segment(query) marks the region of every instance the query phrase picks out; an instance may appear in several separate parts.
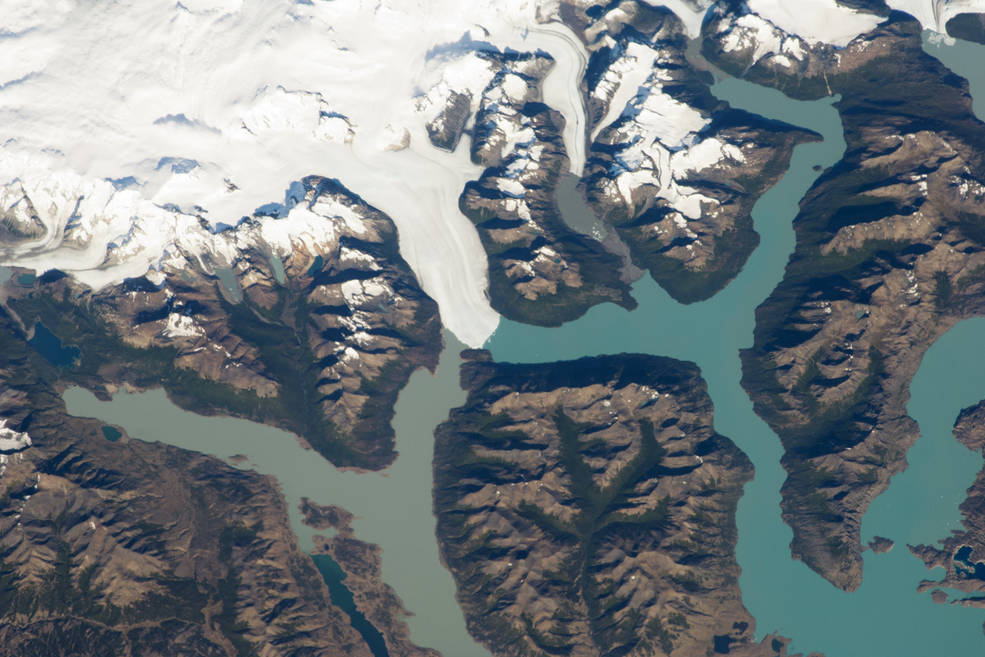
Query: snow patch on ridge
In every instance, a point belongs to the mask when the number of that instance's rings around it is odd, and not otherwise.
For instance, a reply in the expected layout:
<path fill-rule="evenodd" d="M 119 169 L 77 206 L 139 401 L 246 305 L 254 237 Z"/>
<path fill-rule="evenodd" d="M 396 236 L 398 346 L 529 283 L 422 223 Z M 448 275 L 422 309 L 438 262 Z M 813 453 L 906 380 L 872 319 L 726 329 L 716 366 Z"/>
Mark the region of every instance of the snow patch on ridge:
<path fill-rule="evenodd" d="M 601 131 L 608 126 L 622 114 L 628 102 L 636 96 L 652 72 L 653 65 L 659 55 L 654 49 L 636 42 L 629 42 L 625 54 L 609 67 L 592 94 L 602 100 L 606 95 L 611 94 L 606 114 L 594 128 L 591 135 L 591 141 L 595 141 Z"/>
<path fill-rule="evenodd" d="M 166 325 L 161 334 L 165 337 L 197 337 L 206 335 L 204 329 L 196 323 L 192 317 L 172 312 L 168 315 Z"/>
<path fill-rule="evenodd" d="M 795 34 L 812 44 L 821 42 L 843 47 L 860 34 L 867 32 L 882 22 L 882 18 L 869 14 L 858 12 L 837 3 L 833 0 L 797 0 L 793 3 L 786 0 L 747 0 L 747 4 L 750 9 L 789 34 Z"/>
<path fill-rule="evenodd" d="M 700 134 L 711 120 L 692 106 L 674 99 L 663 88 L 659 69 L 651 77 L 627 107 L 620 120 L 602 134 L 602 141 L 618 146 L 613 165 L 608 173 L 613 182 L 608 182 L 631 209 L 635 205 L 634 192 L 647 184 L 654 186 L 668 203 L 685 217 L 695 219 L 701 216 L 704 204 L 715 204 L 714 200 L 699 193 L 684 183 L 690 172 L 704 170 L 727 158 L 740 163 L 745 159 L 739 148 L 712 137 L 704 137 Z"/>
<path fill-rule="evenodd" d="M 479 347 L 497 326 L 499 316 L 489 307 L 484 253 L 472 224 L 460 213 L 456 202 L 466 182 L 481 173 L 464 152 L 442 153 L 429 144 L 424 126 L 428 118 L 415 106 L 435 45 L 454 43 L 471 32 L 498 48 L 548 52 L 556 62 L 541 88 L 544 101 L 565 116 L 564 138 L 573 171 L 580 172 L 585 159 L 585 119 L 579 85 L 588 58 L 584 47 L 567 27 L 555 22 L 556 0 L 431 0 L 340 0 L 314 3 L 288 0 L 192 0 L 180 3 L 148 3 L 135 0 L 60 1 L 43 5 L 20 3 L 6 12 L 0 51 L 0 115 L 5 137 L 0 149 L 0 175 L 5 213 L 27 194 L 42 225 L 39 236 L 29 231 L 32 212 L 23 210 L 25 234 L 0 246 L 0 262 L 41 269 L 60 268 L 95 288 L 145 273 L 184 227 L 202 219 L 215 230 L 233 225 L 279 198 L 288 182 L 313 174 L 333 177 L 395 220 L 402 252 L 428 294 L 438 301 L 445 324 L 466 344 Z M 318 231 L 305 220 L 302 230 Z"/>
<path fill-rule="evenodd" d="M 0 419 L 0 453 L 8 453 L 21 451 L 32 446 L 32 440 L 26 432 L 18 432 L 6 426 L 8 419 Z"/>

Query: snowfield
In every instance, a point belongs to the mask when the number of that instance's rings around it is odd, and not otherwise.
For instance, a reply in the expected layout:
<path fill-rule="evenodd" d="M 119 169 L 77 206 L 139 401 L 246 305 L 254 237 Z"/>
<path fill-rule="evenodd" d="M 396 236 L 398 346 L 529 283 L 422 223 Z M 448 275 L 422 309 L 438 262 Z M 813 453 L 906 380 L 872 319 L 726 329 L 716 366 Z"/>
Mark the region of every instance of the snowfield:
<path fill-rule="evenodd" d="M 573 174 L 583 172 L 587 143 L 585 109 L 580 87 L 589 54 L 575 34 L 558 21 L 558 0 L 54 0 L 46 3 L 0 0 L 0 210 L 16 227 L 13 238 L 1 231 L 0 264 L 66 271 L 95 288 L 143 274 L 158 265 L 185 226 L 201 217 L 217 231 L 259 211 L 286 233 L 312 230 L 308 221 L 295 223 L 289 211 L 292 183 L 310 174 L 334 178 L 396 221 L 402 252 L 426 291 L 438 302 L 445 325 L 469 346 L 481 346 L 499 322 L 487 299 L 486 259 L 473 226 L 457 209 L 464 183 L 478 178 L 482 170 L 470 161 L 466 143 L 451 154 L 431 146 L 424 126 L 440 109 L 434 102 L 489 78 L 481 62 L 459 71 L 442 68 L 463 60 L 442 55 L 470 46 L 548 52 L 556 64 L 542 85 L 543 101 L 565 116 L 564 140 Z M 826 0 L 748 0 L 750 8 L 781 29 L 811 42 L 824 41 L 842 45 L 879 21 Z M 985 11 L 985 0 L 888 0 L 891 6 L 914 13 L 928 28 L 942 30 L 947 19 L 961 11 Z M 646 0 L 675 10 L 695 36 L 711 0 Z M 647 75 L 630 69 L 599 131 L 620 116 Z M 671 108 L 652 108 L 667 130 L 691 128 L 672 125 L 680 116 Z M 647 53 L 637 53 L 639 67 L 649 66 Z M 212 254 L 214 262 L 236 256 Z"/>
<path fill-rule="evenodd" d="M 27 433 L 22 432 L 18 432 L 6 426 L 7 419 L 0 419 L 0 453 L 4 454 L 21 451 L 31 446 L 32 442 Z M 4 459 L 0 464 L 5 464 L 7 459 Z M 1 475 L 3 470 L 0 470 Z"/>
<path fill-rule="evenodd" d="M 291 183 L 312 174 L 335 178 L 396 221 L 403 254 L 430 295 L 439 303 L 444 323 L 466 344 L 480 346 L 499 323 L 487 300 L 486 259 L 473 226 L 458 210 L 458 198 L 466 182 L 478 178 L 482 171 L 469 160 L 467 146 L 451 154 L 431 147 L 418 106 L 433 49 L 469 36 L 500 48 L 547 51 L 557 62 L 544 85 L 544 101 L 564 113 L 572 170 L 580 172 L 585 160 L 584 109 L 578 87 L 588 55 L 574 34 L 531 0 L 382 0 L 200 0 L 179 2 L 61 0 L 42 4 L 0 0 L 0 15 L 4 16 L 0 46 L 0 120 L 5 130 L 0 155 L 0 202 L 28 224 L 35 213 L 44 222 L 43 230 L 0 248 L 2 264 L 63 269 L 94 288 L 143 274 L 159 261 L 191 216 L 202 216 L 217 229 L 258 211 L 277 215 L 278 203 L 287 204 Z M 290 215 L 278 220 L 280 230 L 292 231 Z"/>
<path fill-rule="evenodd" d="M 787 33 L 796 34 L 811 44 L 822 42 L 838 46 L 845 46 L 858 35 L 870 31 L 883 20 L 878 17 L 868 14 L 858 13 L 837 3 L 833 0 L 799 0 L 792 2 L 785 0 L 748 0 L 747 4 L 751 10 L 762 16 Z"/>
<path fill-rule="evenodd" d="M 879 18 L 869 14 L 858 12 L 839 4 L 834 0 L 746 0 L 750 9 L 789 34 L 795 34 L 811 44 L 822 42 L 838 46 L 844 46 L 857 36 L 869 31 L 881 22 Z M 946 22 L 959 13 L 976 13 L 985 12 L 985 0 L 885 0 L 890 8 L 908 13 L 918 19 L 925 29 L 945 33 Z"/>
<path fill-rule="evenodd" d="M 888 6 L 896 10 L 907 12 L 919 20 L 925 29 L 946 33 L 945 27 L 947 22 L 956 15 L 962 13 L 978 13 L 985 12 L 985 0 L 886 0 Z"/>

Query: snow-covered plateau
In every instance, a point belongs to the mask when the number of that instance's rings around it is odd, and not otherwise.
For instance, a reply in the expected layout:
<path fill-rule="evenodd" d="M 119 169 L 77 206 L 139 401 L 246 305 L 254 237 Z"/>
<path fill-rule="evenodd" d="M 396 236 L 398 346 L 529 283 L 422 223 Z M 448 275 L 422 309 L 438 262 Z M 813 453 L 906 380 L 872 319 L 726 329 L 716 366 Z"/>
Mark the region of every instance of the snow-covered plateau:
<path fill-rule="evenodd" d="M 566 113 L 573 169 L 582 166 L 584 113 L 577 87 L 586 57 L 576 36 L 529 0 L 463 2 L 410 0 L 314 2 L 233 0 L 182 2 L 59 2 L 43 5 L 3 1 L 1 14 L 5 17 L 0 49 L 0 117 L 6 133 L 0 157 L 0 200 L 13 228 L 4 232 L 3 264 L 62 270 L 97 288 L 153 269 L 182 226 L 182 215 L 198 215 L 219 229 L 283 199 L 292 182 L 314 173 L 334 177 L 396 220 L 403 252 L 429 294 L 439 302 L 445 324 L 466 344 L 481 345 L 499 321 L 486 300 L 485 258 L 472 225 L 457 209 L 458 198 L 466 182 L 482 174 L 464 149 L 449 154 L 431 146 L 424 130 L 428 118 L 416 107 L 434 50 L 468 36 L 503 47 L 549 52 L 557 63 L 544 86 L 544 100 Z"/>
<path fill-rule="evenodd" d="M 469 346 L 481 346 L 499 322 L 488 301 L 486 259 L 474 226 L 458 209 L 464 185 L 484 173 L 463 143 L 451 151 L 434 146 L 428 130 L 449 98 L 467 99 L 473 114 L 494 71 L 482 57 L 462 56 L 463 51 L 489 49 L 547 53 L 554 64 L 539 88 L 543 102 L 564 116 L 563 141 L 572 174 L 585 168 L 588 126 L 581 88 L 589 55 L 580 37 L 561 21 L 561 0 L 189 0 L 178 2 L 56 0 L 45 4 L 0 0 L 0 122 L 4 127 L 0 155 L 0 264 L 64 271 L 96 289 L 157 269 L 188 223 L 203 218 L 216 231 L 249 216 L 266 216 L 287 233 L 311 230 L 286 212 L 293 184 L 310 174 L 332 177 L 392 218 L 399 229 L 401 250 L 426 292 L 438 302 L 445 325 Z M 749 9 L 770 24 L 759 47 L 772 48 L 774 27 L 809 44 L 821 42 L 841 46 L 878 23 L 879 18 L 826 0 L 748 0 Z M 631 107 L 653 119 L 649 139 L 700 129 L 701 116 L 689 121 L 659 93 L 639 96 L 635 90 L 650 83 L 643 71 L 653 60 L 649 52 L 627 53 L 623 86 L 616 82 L 608 111 L 592 138 Z M 985 0 L 889 0 L 888 5 L 915 14 L 926 27 L 939 30 L 958 12 L 985 11 Z M 696 37 L 710 0 L 645 1 L 651 5 L 664 4 L 678 14 L 689 35 Z M 692 168 L 704 153 L 692 152 L 680 166 Z M 236 257 L 209 256 L 222 264 Z"/>

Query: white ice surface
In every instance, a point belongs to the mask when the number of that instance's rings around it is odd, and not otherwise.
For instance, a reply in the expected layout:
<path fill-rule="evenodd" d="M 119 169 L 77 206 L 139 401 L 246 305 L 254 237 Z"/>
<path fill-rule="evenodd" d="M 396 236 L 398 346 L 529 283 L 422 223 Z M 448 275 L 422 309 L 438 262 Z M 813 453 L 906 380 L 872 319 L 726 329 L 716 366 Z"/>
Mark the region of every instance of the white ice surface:
<path fill-rule="evenodd" d="M 615 90 L 609 102 L 606 114 L 594 128 L 590 139 L 594 142 L 600 132 L 618 118 L 624 111 L 629 101 L 633 99 L 652 72 L 654 62 L 658 55 L 656 51 L 642 44 L 635 42 L 629 42 L 625 56 L 613 64 L 607 72 L 605 78 L 607 83 L 611 75 Z"/>
<path fill-rule="evenodd" d="M 531 22 L 524 31 L 499 34 L 491 42 L 500 47 L 508 47 L 518 50 L 545 50 L 555 59 L 555 66 L 544 81 L 542 88 L 544 103 L 561 112 L 565 119 L 563 140 L 570 162 L 570 172 L 579 176 L 583 173 L 586 157 L 586 111 L 579 87 L 588 63 L 588 53 L 584 45 L 568 27 L 558 22 L 535 24 Z M 506 7 L 504 2 L 504 12 L 509 11 Z"/>
<path fill-rule="evenodd" d="M 833 0 L 746 0 L 749 8 L 789 34 L 796 34 L 809 43 L 825 42 L 838 46 L 844 46 L 857 36 L 869 31 L 881 22 L 882 18 L 853 10 L 838 4 Z M 893 9 L 909 13 L 921 22 L 925 29 L 945 33 L 947 21 L 960 13 L 985 13 L 985 0 L 886 0 L 887 5 Z"/>
<path fill-rule="evenodd" d="M 170 313 L 167 319 L 166 326 L 161 333 L 166 337 L 196 337 L 204 335 L 204 330 L 190 317 L 176 313 Z"/>
<path fill-rule="evenodd" d="M 703 20 L 708 8 L 713 4 L 713 0 L 642 0 L 647 4 L 658 7 L 663 6 L 674 12 L 682 22 L 689 37 L 696 38 L 700 35 Z"/>
<path fill-rule="evenodd" d="M 891 8 L 911 14 L 920 21 L 924 28 L 946 34 L 946 23 L 958 13 L 980 13 L 985 12 L 985 0 L 887 0 L 887 3 Z"/>
<path fill-rule="evenodd" d="M 146 272 L 190 214 L 203 214 L 211 224 L 233 224 L 266 203 L 282 201 L 289 183 L 311 174 L 333 177 L 393 218 L 399 229 L 402 253 L 440 308 L 445 324 L 467 345 L 480 346 L 499 322 L 487 299 L 486 260 L 473 225 L 458 211 L 458 197 L 467 181 L 481 174 L 464 148 L 448 154 L 430 146 L 416 101 L 431 49 L 477 31 L 495 47 L 547 51 L 557 63 L 543 85 L 544 101 L 565 115 L 564 139 L 574 172 L 581 172 L 585 157 L 585 112 L 578 88 L 588 56 L 569 28 L 541 20 L 551 15 L 550 0 L 311 0 L 196 0 L 182 3 L 142 0 L 57 0 L 49 4 L 0 0 L 0 126 L 0 182 L 16 198 L 18 184 L 37 193 L 48 230 L 43 239 L 0 252 L 3 264 L 64 269 L 90 285 L 101 286 Z"/>
<path fill-rule="evenodd" d="M 883 21 L 874 15 L 857 12 L 838 4 L 833 0 L 746 0 L 749 8 L 770 21 L 783 30 L 791 34 L 797 34 L 810 43 L 824 42 L 839 46 L 845 46 L 858 35 L 869 31 Z"/>
<path fill-rule="evenodd" d="M 711 120 L 698 110 L 676 99 L 664 90 L 663 83 L 669 80 L 663 71 L 657 69 L 640 89 L 640 93 L 627 104 L 623 117 L 610 128 L 605 137 L 619 146 L 614 155 L 617 169 L 609 188 L 620 194 L 628 206 L 634 207 L 634 193 L 643 186 L 653 186 L 664 200 L 679 213 L 675 221 L 686 230 L 687 218 L 698 219 L 707 207 L 716 204 L 714 199 L 702 195 L 686 183 L 691 173 L 715 166 L 727 158 L 740 163 L 745 159 L 738 147 L 700 134 Z M 616 62 L 613 69 L 620 70 L 623 63 Z"/>
<path fill-rule="evenodd" d="M 0 452 L 14 452 L 23 450 L 32 445 L 32 441 L 26 432 L 18 432 L 10 428 L 6 427 L 7 419 L 0 419 Z"/>
<path fill-rule="evenodd" d="M 716 137 L 708 137 L 686 149 L 683 149 L 672 154 L 670 159 L 672 167 L 677 177 L 683 177 L 684 172 L 699 171 L 717 165 L 726 158 L 738 163 L 745 162 L 745 157 L 739 147 L 732 144 L 724 143 Z"/>

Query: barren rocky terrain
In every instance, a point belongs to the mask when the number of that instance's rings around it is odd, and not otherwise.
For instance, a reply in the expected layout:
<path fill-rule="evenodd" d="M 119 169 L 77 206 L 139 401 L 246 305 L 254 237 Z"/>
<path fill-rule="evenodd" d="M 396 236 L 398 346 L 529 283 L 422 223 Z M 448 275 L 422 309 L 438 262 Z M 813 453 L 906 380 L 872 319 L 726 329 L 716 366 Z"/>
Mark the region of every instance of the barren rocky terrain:
<path fill-rule="evenodd" d="M 379 469 L 393 461 L 393 402 L 416 367 L 434 368 L 441 345 L 437 310 L 399 254 L 392 221 L 331 180 L 311 177 L 291 189 L 294 196 L 221 232 L 193 226 L 177 241 L 161 269 L 95 292 L 55 270 L 38 277 L 18 270 L 2 287 L 0 318 L 0 438 L 0 652 L 4 655 L 246 656 L 375 654 L 366 637 L 334 599 L 310 556 L 301 553 L 276 481 L 197 453 L 135 439 L 98 421 L 67 416 L 59 393 L 68 385 L 80 384 L 105 397 L 120 388 L 164 387 L 175 402 L 195 412 L 240 416 L 286 428 L 335 464 Z M 379 549 L 348 534 L 334 554 L 352 574 L 356 597 L 383 633 L 391 655 L 430 655 L 410 642 L 402 605 L 379 579 Z M 338 507 L 313 507 L 306 514 L 314 525 L 345 527 L 350 516 Z"/>
<path fill-rule="evenodd" d="M 695 365 L 648 355 L 610 356 L 539 365 L 493 364 L 487 352 L 469 352 L 461 377 L 470 397 L 435 433 L 435 502 L 441 551 L 454 575 L 470 631 L 497 655 L 698 655 L 721 653 L 757 655 L 783 654 L 785 641 L 770 636 L 761 644 L 753 643 L 753 619 L 742 605 L 737 581 L 735 508 L 745 482 L 753 475 L 750 461 L 731 441 L 713 431 L 711 402 Z"/>
<path fill-rule="evenodd" d="M 290 207 L 270 210 L 290 216 L 250 217 L 235 227 L 215 234 L 203 226 L 184 235 L 162 269 L 96 292 L 53 270 L 27 286 L 10 282 L 2 294 L 25 332 L 31 333 L 39 321 L 64 344 L 76 345 L 81 352 L 78 362 L 62 375 L 98 393 L 122 381 L 137 387 L 163 386 L 176 403 L 197 412 L 236 415 L 294 431 L 334 464 L 378 469 L 394 459 L 391 420 L 397 394 L 417 367 L 434 368 L 441 345 L 439 312 L 399 254 L 395 227 L 386 217 L 331 180 L 311 176 L 300 185 Z M 310 229 L 285 239 L 278 222 L 309 223 Z"/>
<path fill-rule="evenodd" d="M 903 14 L 895 15 L 833 56 L 804 52 L 804 61 L 817 68 L 818 85 L 799 85 L 803 72 L 765 61 L 744 70 L 749 76 L 799 97 L 811 98 L 831 92 L 842 95 L 836 105 L 844 122 L 847 148 L 842 160 L 821 175 L 803 200 L 794 224 L 797 241 L 782 282 L 758 310 L 753 347 L 743 352 L 744 386 L 751 395 L 757 412 L 777 431 L 785 447 L 783 464 L 789 475 L 782 489 L 784 518 L 794 529 L 792 553 L 842 589 L 855 590 L 862 580 L 860 522 L 871 501 L 887 488 L 890 477 L 906 466 L 905 454 L 919 434 L 916 424 L 906 413 L 909 385 L 927 348 L 960 319 L 985 313 L 985 241 L 982 234 L 985 169 L 985 126 L 973 116 L 967 84 L 922 50 L 920 24 Z M 723 50 L 730 32 L 713 21 L 706 25 L 705 54 L 727 69 L 742 73 L 744 49 Z"/>
<path fill-rule="evenodd" d="M 57 389 L 58 370 L 31 349 L 9 314 L 0 310 L 0 346 L 6 358 L 0 372 L 0 413 L 7 431 L 28 435 L 32 445 L 0 454 L 0 648 L 0 654 L 12 657 L 90 655 L 154 656 L 197 655 L 212 657 L 343 654 L 368 657 L 371 653 L 344 613 L 332 604 L 326 586 L 289 527 L 284 499 L 272 479 L 235 468 L 214 458 L 160 444 L 130 439 L 111 442 L 105 438 L 100 421 L 67 416 Z"/>

